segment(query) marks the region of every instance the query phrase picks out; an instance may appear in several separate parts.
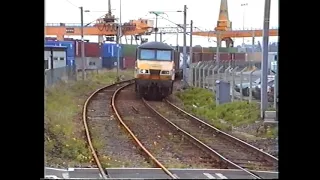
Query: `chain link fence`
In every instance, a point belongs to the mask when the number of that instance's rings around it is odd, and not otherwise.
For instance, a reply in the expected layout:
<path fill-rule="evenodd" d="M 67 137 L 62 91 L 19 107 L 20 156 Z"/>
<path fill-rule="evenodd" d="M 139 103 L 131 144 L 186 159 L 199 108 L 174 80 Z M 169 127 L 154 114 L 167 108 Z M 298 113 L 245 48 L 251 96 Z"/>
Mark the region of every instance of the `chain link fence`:
<path fill-rule="evenodd" d="M 252 68 L 252 64 L 247 64 L 247 66 L 244 64 L 239 65 L 235 64 L 220 63 L 218 67 L 216 61 L 201 61 L 203 62 L 193 63 L 190 66 L 189 71 L 187 76 L 189 85 L 191 86 L 209 89 L 215 92 L 216 80 L 222 80 L 230 83 L 230 91 L 231 101 L 236 101 L 236 100 L 252 102 L 252 101 L 256 101 L 260 102 L 260 96 L 261 92 L 260 88 L 261 76 L 261 70 L 255 67 Z M 271 107 L 276 107 L 275 88 L 275 75 L 268 75 L 268 100 Z"/>
<path fill-rule="evenodd" d="M 71 81 L 76 81 L 77 79 L 77 74 L 76 67 L 74 66 L 64 66 L 66 67 L 62 67 L 51 69 L 45 70 L 45 87 L 49 87 L 57 83 L 62 81 L 66 82 Z"/>
<path fill-rule="evenodd" d="M 45 88 L 49 87 L 61 81 L 66 82 L 72 81 L 83 80 L 83 74 L 82 70 L 81 69 L 77 69 L 76 66 L 65 66 L 67 67 L 63 67 L 45 70 Z M 118 74 L 117 72 L 117 68 L 108 69 L 106 68 L 94 68 L 90 69 L 85 69 L 85 76 L 84 80 L 92 77 L 98 74 L 102 74 L 107 72 L 112 73 L 114 74 L 115 78 L 115 80 L 117 75 L 119 76 L 119 80 L 129 79 L 133 78 L 134 70 L 134 68 L 123 69 L 119 69 Z"/>

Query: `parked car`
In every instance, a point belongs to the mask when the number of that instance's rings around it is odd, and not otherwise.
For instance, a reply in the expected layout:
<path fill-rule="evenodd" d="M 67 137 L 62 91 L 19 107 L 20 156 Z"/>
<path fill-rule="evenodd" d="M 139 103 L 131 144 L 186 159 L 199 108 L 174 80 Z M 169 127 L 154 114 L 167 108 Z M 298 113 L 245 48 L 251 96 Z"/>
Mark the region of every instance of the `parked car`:
<path fill-rule="evenodd" d="M 269 80 L 267 85 L 268 89 L 267 91 L 268 95 L 268 101 L 271 102 L 273 101 L 274 93 L 274 78 L 273 80 Z M 260 84 L 256 86 L 255 87 L 252 92 L 253 97 L 258 100 L 262 99 L 261 98 L 261 84 Z"/>
<path fill-rule="evenodd" d="M 244 83 L 242 83 L 242 92 L 243 96 L 249 96 L 250 83 L 248 82 Z M 261 84 L 261 78 L 259 78 L 257 79 L 253 82 L 252 81 L 252 86 L 251 86 L 253 90 L 257 85 Z M 236 84 L 234 89 L 236 90 L 234 91 L 240 92 L 240 86 L 241 88 L 240 84 Z M 268 81 L 270 80 L 274 80 L 275 76 L 273 75 L 268 75 Z"/>

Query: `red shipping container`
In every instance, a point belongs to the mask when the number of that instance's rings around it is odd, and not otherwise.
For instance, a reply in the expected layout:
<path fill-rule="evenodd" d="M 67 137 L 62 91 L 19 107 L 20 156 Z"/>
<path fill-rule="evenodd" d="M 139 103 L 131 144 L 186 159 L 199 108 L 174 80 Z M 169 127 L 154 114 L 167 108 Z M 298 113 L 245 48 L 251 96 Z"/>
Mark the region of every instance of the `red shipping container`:
<path fill-rule="evenodd" d="M 194 47 L 193 47 L 192 51 L 195 52 L 202 52 L 202 47 L 200 46 L 201 47 L 197 46 L 196 46 Z"/>
<path fill-rule="evenodd" d="M 209 48 L 207 47 L 203 47 L 202 50 L 204 52 L 211 52 Z"/>
<path fill-rule="evenodd" d="M 230 60 L 230 54 L 228 53 L 219 53 L 220 57 L 220 61 L 225 60 Z M 214 60 L 216 60 L 216 53 L 214 53 L 213 56 L 214 56 Z"/>
<path fill-rule="evenodd" d="M 246 59 L 246 54 L 244 53 L 234 53 L 234 60 L 237 61 L 245 61 Z"/>
<path fill-rule="evenodd" d="M 85 57 L 101 57 L 101 45 L 98 43 L 94 43 L 86 42 L 84 43 L 85 45 Z M 81 47 L 82 43 L 78 41 L 76 41 L 76 48 L 75 48 L 76 50 L 75 55 L 76 53 L 76 57 L 81 57 Z"/>
<path fill-rule="evenodd" d="M 214 54 L 209 52 L 205 52 L 207 53 L 202 53 L 202 60 L 205 61 L 212 61 L 214 58 Z"/>
<path fill-rule="evenodd" d="M 128 69 L 136 67 L 135 66 L 135 64 L 136 58 L 131 56 L 127 56 L 123 57 L 124 64 L 124 68 Z"/>
<path fill-rule="evenodd" d="M 199 53 L 193 53 L 192 62 L 193 63 L 195 63 L 201 61 L 201 54 Z"/>

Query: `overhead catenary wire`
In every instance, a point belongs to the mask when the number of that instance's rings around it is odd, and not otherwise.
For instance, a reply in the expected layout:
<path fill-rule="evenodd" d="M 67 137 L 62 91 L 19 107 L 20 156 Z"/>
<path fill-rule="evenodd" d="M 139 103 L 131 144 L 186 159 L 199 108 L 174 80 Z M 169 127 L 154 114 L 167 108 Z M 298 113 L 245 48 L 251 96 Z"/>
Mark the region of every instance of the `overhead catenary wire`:
<path fill-rule="evenodd" d="M 64 0 L 66 1 L 73 6 L 77 8 L 81 7 L 79 6 L 78 6 L 73 3 L 69 0 Z"/>

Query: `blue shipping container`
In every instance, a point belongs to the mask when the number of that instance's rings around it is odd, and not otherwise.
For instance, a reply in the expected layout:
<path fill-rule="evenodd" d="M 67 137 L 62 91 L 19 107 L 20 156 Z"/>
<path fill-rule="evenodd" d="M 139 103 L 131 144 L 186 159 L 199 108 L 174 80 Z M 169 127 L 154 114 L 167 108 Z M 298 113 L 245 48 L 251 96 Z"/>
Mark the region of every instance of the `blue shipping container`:
<path fill-rule="evenodd" d="M 46 41 L 45 44 L 46 45 L 62 46 L 67 46 L 67 56 L 70 57 L 75 57 L 75 45 L 74 41 Z"/>
<path fill-rule="evenodd" d="M 117 68 L 117 57 L 107 57 L 102 58 L 102 67 L 105 68 L 111 69 L 116 68 Z M 120 69 L 123 69 L 123 57 L 120 57 Z"/>
<path fill-rule="evenodd" d="M 118 50 L 120 51 L 119 53 L 121 58 L 122 56 L 122 50 L 121 45 L 108 43 L 104 43 L 106 44 L 103 44 L 102 49 L 102 57 L 105 58 L 114 57 L 118 57 Z"/>
<path fill-rule="evenodd" d="M 66 65 L 69 66 L 75 66 L 76 65 L 75 62 L 75 57 L 67 57 L 66 61 Z"/>

